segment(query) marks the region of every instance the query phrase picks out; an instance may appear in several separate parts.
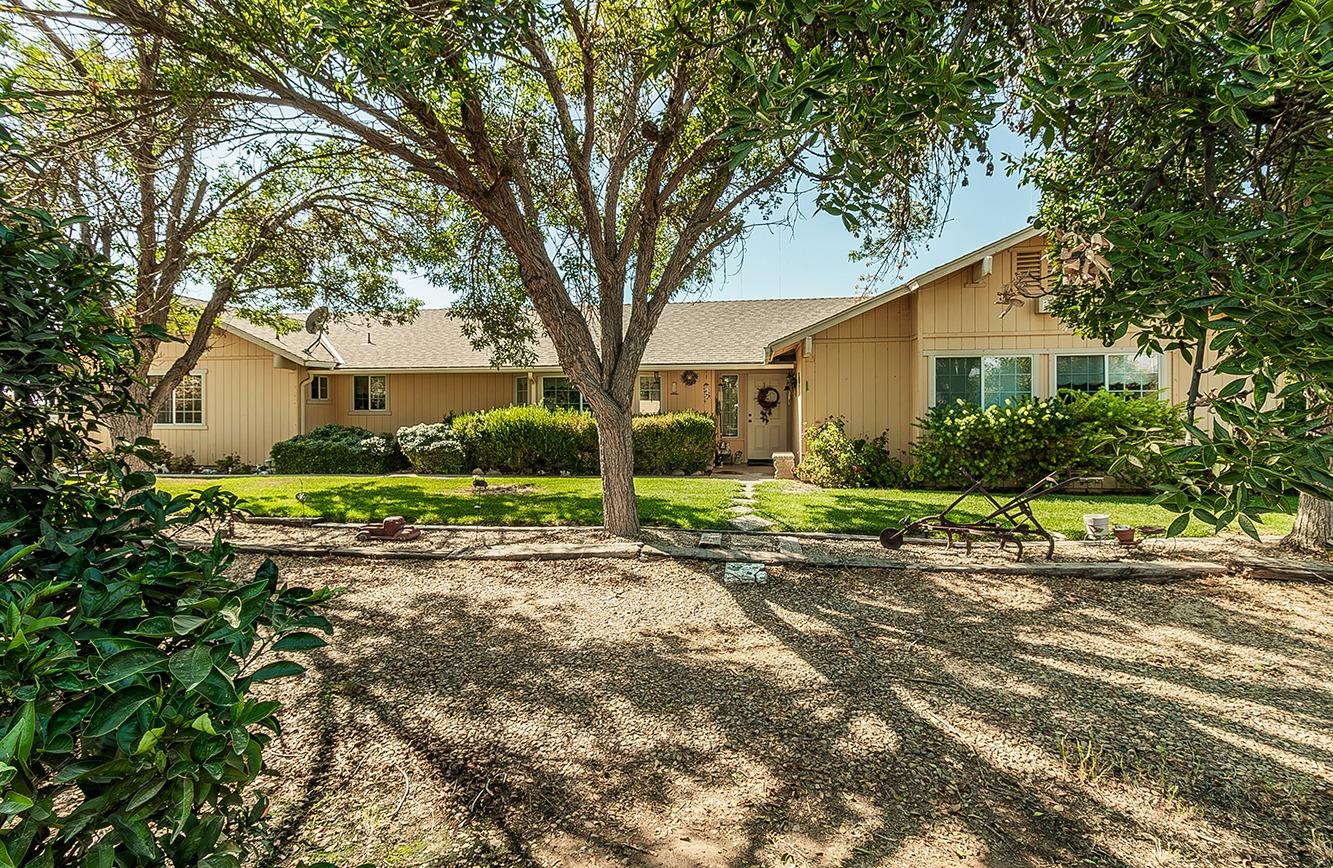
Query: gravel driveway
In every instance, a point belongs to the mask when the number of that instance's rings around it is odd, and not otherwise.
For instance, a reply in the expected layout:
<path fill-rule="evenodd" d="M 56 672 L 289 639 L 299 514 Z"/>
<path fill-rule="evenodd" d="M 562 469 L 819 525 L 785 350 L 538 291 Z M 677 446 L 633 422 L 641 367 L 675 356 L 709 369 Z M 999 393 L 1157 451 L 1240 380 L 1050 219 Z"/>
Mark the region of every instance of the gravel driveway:
<path fill-rule="evenodd" d="M 1069 580 L 1049 581 L 877 570 L 773 569 L 768 585 L 723 585 L 718 566 L 700 563 L 591 560 L 538 563 L 417 563 L 291 558 L 280 563 L 286 580 L 346 587 L 331 607 L 337 634 L 331 649 L 309 655 L 310 676 L 282 686 L 285 735 L 272 746 L 274 865 L 328 860 L 341 865 L 1048 865 L 1317 865 L 1333 860 L 1333 587 L 1218 579 L 1160 587 Z"/>

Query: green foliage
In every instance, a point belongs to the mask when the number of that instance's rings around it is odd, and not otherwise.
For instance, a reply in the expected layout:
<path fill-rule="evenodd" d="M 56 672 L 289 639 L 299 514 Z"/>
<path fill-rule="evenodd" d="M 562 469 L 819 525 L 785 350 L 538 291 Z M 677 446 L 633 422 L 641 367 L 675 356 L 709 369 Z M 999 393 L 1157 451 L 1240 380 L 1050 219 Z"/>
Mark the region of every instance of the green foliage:
<path fill-rule="evenodd" d="M 216 467 L 219 472 L 229 474 L 239 474 L 250 473 L 256 470 L 254 466 L 244 461 L 238 453 L 232 453 L 219 458 L 216 463 Z"/>
<path fill-rule="evenodd" d="M 453 430 L 466 449 L 468 463 L 476 467 L 513 472 L 556 472 L 593 473 L 597 467 L 597 439 L 595 422 L 590 414 L 567 410 L 552 410 L 536 406 L 514 406 L 458 416 L 453 419 Z"/>
<path fill-rule="evenodd" d="M 468 468 L 468 453 L 450 423 L 426 423 L 401 428 L 397 431 L 396 438 L 400 449 L 414 471 L 421 473 L 460 474 Z"/>
<path fill-rule="evenodd" d="M 694 411 L 681 412 L 638 417 L 633 420 L 634 469 L 637 473 L 663 475 L 675 472 L 698 473 L 711 467 L 716 456 L 717 426 L 713 417 Z"/>
<path fill-rule="evenodd" d="M 184 549 L 173 536 L 190 525 L 229 518 L 237 499 L 215 488 L 176 497 L 154 489 L 152 473 L 130 473 L 119 458 L 98 456 L 88 444 L 100 418 L 138 411 L 129 389 L 137 359 L 132 336 L 123 332 L 111 311 L 110 266 L 67 244 L 58 227 L 42 213 L 5 208 L 0 233 L 0 636 L 0 812 L 0 865 L 177 865 L 238 866 L 249 853 L 247 831 L 261 816 L 264 805 L 247 794 L 263 767 L 263 750 L 278 727 L 276 702 L 250 699 L 252 684 L 301 672 L 299 663 L 273 658 L 272 652 L 318 648 L 330 624 L 313 610 L 328 593 L 281 586 L 273 563 L 262 565 L 252 580 L 232 578 L 233 551 L 218 539 L 208 549 Z"/>
<path fill-rule="evenodd" d="M 198 470 L 198 464 L 192 453 L 188 453 L 181 455 L 174 455 L 168 452 L 164 463 L 168 471 L 175 473 L 192 473 Z M 150 454 L 154 457 L 161 457 L 161 453 L 153 449 Z"/>
<path fill-rule="evenodd" d="M 922 432 L 912 448 L 911 478 L 919 484 L 950 487 L 966 486 L 969 475 L 992 485 L 1028 486 L 1050 472 L 1065 471 L 1097 475 L 1112 473 L 1123 483 L 1137 488 L 1173 480 L 1173 470 L 1164 456 L 1185 435 L 1179 407 L 1151 399 L 1132 399 L 1102 391 L 1092 394 L 1066 392 L 1049 399 L 1006 400 L 1004 404 L 983 408 L 964 403 L 934 408 L 919 422 Z"/>
<path fill-rule="evenodd" d="M 316 428 L 309 432 L 274 444 L 271 451 L 271 459 L 275 472 L 284 474 L 307 473 L 387 473 L 402 469 L 406 465 L 392 436 L 374 433 L 359 427 L 328 424 Z"/>
<path fill-rule="evenodd" d="M 887 431 L 871 439 L 851 439 L 846 435 L 844 418 L 836 417 L 808 426 L 805 432 L 805 450 L 803 459 L 796 471 L 798 478 L 816 485 L 829 488 L 892 488 L 902 486 L 906 479 L 906 470 L 902 462 L 892 455 L 887 445 Z"/>
<path fill-rule="evenodd" d="M 474 467 L 507 472 L 553 472 L 594 473 L 598 463 L 596 424 L 590 414 L 532 406 L 502 408 L 457 416 L 443 423 L 419 425 L 398 429 L 398 443 L 407 459 L 417 472 L 457 474 Z M 634 418 L 633 427 L 635 471 L 644 474 L 696 473 L 710 468 L 716 452 L 716 423 L 711 417 L 695 411 Z"/>
<path fill-rule="evenodd" d="M 1210 408 L 1218 423 L 1190 428 L 1192 442 L 1170 451 L 1177 478 L 1163 503 L 1222 528 L 1242 515 L 1247 532 L 1263 512 L 1286 509 L 1292 488 L 1317 497 L 1333 497 L 1333 425 L 1328 414 L 1333 402 L 1333 185 L 1333 32 L 1327 3 L 1244 4 L 1228 0 L 1114 0 L 1062 9 L 1024 75 L 1020 92 L 1030 134 L 1045 146 L 1021 167 L 1041 192 L 1039 223 L 1052 230 L 1052 255 L 1062 260 L 1053 289 L 1053 311 L 1084 335 L 1110 340 L 1135 332 L 1140 346 L 1155 351 L 1178 350 L 1205 375 L 1197 406 Z M 1101 256 L 1110 279 L 1083 266 Z"/>

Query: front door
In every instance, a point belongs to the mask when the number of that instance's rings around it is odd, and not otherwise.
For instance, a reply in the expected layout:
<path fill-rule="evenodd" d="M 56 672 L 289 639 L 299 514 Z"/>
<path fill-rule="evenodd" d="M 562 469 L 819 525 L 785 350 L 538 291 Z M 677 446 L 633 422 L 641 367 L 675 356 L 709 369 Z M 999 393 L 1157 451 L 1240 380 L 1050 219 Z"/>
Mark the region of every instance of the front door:
<path fill-rule="evenodd" d="M 774 452 L 788 451 L 789 412 L 790 393 L 784 389 L 786 382 L 785 372 L 764 373 L 751 373 L 746 377 L 748 393 L 744 397 L 747 409 L 747 456 L 753 460 L 771 460 Z M 760 389 L 770 389 L 766 394 L 770 402 L 776 392 L 777 404 L 769 411 L 767 421 L 763 416 L 763 407 L 760 402 Z"/>

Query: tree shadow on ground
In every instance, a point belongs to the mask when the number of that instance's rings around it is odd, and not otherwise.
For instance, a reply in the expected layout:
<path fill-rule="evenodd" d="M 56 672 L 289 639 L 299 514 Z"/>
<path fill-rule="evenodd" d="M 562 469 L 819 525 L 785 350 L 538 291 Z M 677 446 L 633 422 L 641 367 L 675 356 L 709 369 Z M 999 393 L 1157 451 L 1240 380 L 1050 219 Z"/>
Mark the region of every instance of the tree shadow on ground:
<path fill-rule="evenodd" d="M 530 580 L 534 566 L 469 567 L 446 581 L 419 576 L 396 587 L 358 584 L 336 606 L 336 647 L 310 659 L 319 684 L 352 684 L 337 715 L 322 710 L 304 737 L 327 751 L 368 739 L 401 742 L 467 816 L 498 828 L 515 863 L 538 862 L 556 839 L 575 842 L 587 855 L 624 864 L 838 864 L 927 864 L 943 850 L 980 864 L 1139 864 L 1143 846 L 1209 862 L 1241 857 L 1275 864 L 1315 864 L 1328 833 L 1333 695 L 1322 677 L 1333 662 L 1327 637 L 1246 584 L 1145 589 L 1135 585 L 1007 580 L 887 572 L 786 571 L 768 585 L 723 586 L 712 568 L 672 563 L 667 577 L 645 580 L 646 564 L 601 561 L 596 568 L 563 565 L 559 590 Z M 653 828 L 684 816 L 708 828 L 683 836 Z M 299 803 L 286 812 L 288 840 L 310 820 Z M 317 763 L 305 789 L 338 785 Z M 1310 590 L 1307 601 L 1327 613 L 1333 592 Z M 682 607 L 661 608 L 668 588 L 685 589 Z"/>

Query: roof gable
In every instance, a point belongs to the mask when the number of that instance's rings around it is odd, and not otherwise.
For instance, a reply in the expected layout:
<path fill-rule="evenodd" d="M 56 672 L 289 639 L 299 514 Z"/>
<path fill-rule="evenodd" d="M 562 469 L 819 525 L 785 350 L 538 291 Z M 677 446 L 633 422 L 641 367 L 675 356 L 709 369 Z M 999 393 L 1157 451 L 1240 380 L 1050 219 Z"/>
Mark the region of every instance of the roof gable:
<path fill-rule="evenodd" d="M 989 256 L 1042 234 L 1042 230 L 1030 226 L 960 256 L 942 265 L 914 276 L 888 290 L 860 301 L 771 341 L 765 348 L 765 359 L 768 360 L 808 337 L 854 318 L 915 291 L 919 288 Z"/>

